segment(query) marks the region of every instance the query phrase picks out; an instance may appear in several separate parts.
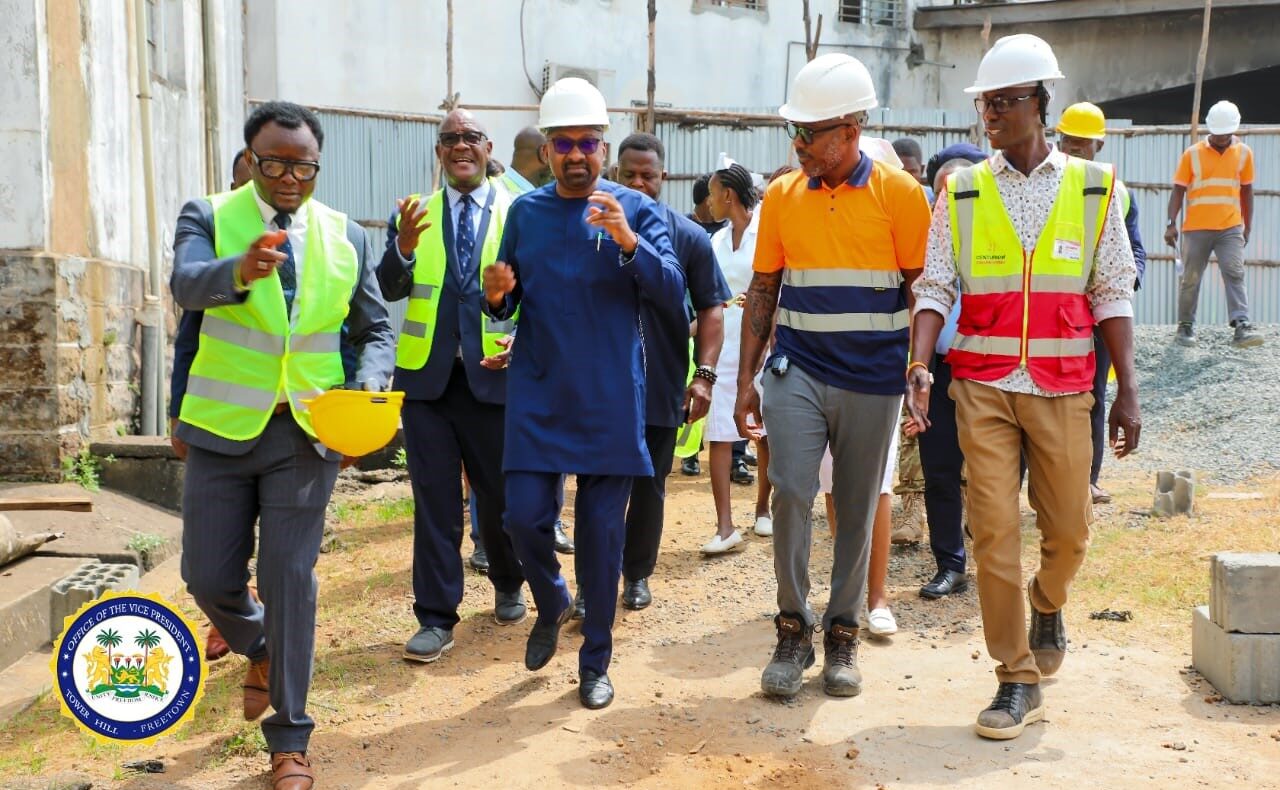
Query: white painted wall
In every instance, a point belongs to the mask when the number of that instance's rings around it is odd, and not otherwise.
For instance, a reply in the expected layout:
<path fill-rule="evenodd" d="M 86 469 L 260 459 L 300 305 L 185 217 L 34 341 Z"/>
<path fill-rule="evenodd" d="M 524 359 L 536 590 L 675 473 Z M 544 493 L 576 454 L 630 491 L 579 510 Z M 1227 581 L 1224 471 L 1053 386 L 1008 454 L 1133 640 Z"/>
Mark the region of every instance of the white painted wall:
<path fill-rule="evenodd" d="M 306 104 L 413 112 L 435 112 L 446 94 L 445 0 L 364 0 L 256 0 L 247 8 L 248 96 L 257 99 L 286 99 Z M 659 0 L 657 23 L 657 101 L 680 107 L 776 107 L 784 101 L 790 77 L 804 62 L 803 37 L 801 6 L 796 0 L 773 0 L 767 12 L 707 10 L 692 0 Z M 647 98 L 647 17 L 645 0 L 524 0 L 524 63 L 540 89 L 545 61 L 613 72 L 601 85 L 610 106 L 619 107 Z M 520 0 L 456 0 L 454 24 L 455 89 L 466 104 L 537 104 L 538 96 L 530 87 L 521 63 Z M 906 48 L 913 35 L 909 29 L 896 30 L 836 22 L 837 0 L 814 0 L 812 14 L 824 13 L 822 41 L 860 57 L 876 75 L 881 95 L 897 106 L 919 106 L 918 98 L 928 87 L 933 68 L 906 69 Z M 531 112 L 483 112 L 499 159 L 508 160 L 515 132 L 537 119 Z M 629 121 L 617 117 L 609 136 L 615 142 L 630 131 Z"/>
<path fill-rule="evenodd" d="M 0 100 L 0 249 L 43 249 L 47 244 L 48 184 L 45 97 L 47 93 L 46 21 L 44 0 L 0 0 Z"/>

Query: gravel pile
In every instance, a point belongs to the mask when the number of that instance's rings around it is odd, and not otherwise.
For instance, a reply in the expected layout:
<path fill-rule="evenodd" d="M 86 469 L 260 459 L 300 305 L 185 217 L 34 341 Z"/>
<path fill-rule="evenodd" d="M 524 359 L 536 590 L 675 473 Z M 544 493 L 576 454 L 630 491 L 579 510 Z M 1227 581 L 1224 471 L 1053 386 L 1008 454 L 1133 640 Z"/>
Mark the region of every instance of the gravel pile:
<path fill-rule="evenodd" d="M 1135 354 L 1143 423 L 1140 450 L 1132 457 L 1132 464 L 1148 471 L 1190 469 L 1217 483 L 1241 483 L 1255 476 L 1273 474 L 1280 469 L 1280 325 L 1258 327 L 1267 342 L 1261 347 L 1237 350 L 1230 345 L 1232 329 L 1226 326 L 1197 327 L 1199 346 L 1188 349 L 1173 344 L 1174 326 L 1151 325 L 1135 327 Z"/>

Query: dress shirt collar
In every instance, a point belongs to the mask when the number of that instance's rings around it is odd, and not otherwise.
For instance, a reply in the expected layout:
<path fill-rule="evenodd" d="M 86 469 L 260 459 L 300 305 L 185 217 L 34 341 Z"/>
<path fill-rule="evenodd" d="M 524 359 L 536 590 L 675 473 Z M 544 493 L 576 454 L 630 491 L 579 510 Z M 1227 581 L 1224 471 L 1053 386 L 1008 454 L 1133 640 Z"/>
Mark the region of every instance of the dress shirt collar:
<path fill-rule="evenodd" d="M 487 177 L 477 188 L 468 194 L 477 205 L 478 208 L 483 208 L 486 204 L 491 187 L 490 181 Z M 463 193 L 447 183 L 445 189 L 449 207 L 452 209 L 459 206 Z"/>
<path fill-rule="evenodd" d="M 1068 156 L 1055 146 L 1051 144 L 1049 154 L 1042 163 L 1032 170 L 1032 175 L 1046 167 L 1058 170 L 1064 170 Z M 997 150 L 988 160 L 993 174 L 999 174 L 1006 169 L 1018 172 L 1007 160 L 1001 150 Z"/>
<path fill-rule="evenodd" d="M 275 218 L 280 212 L 270 205 L 259 193 L 256 186 L 251 186 L 254 196 L 259 208 L 265 226 L 270 226 L 275 222 Z M 300 230 L 306 228 L 308 211 L 300 210 L 290 214 L 290 223 L 289 230 Z M 305 207 L 305 201 L 300 208 Z"/>

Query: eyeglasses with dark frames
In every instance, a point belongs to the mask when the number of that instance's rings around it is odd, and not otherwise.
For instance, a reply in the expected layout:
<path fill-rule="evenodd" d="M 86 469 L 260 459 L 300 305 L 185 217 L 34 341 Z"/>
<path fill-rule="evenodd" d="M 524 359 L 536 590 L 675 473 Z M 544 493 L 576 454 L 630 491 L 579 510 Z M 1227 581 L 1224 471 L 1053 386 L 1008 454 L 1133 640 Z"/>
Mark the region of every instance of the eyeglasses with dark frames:
<path fill-rule="evenodd" d="M 794 140 L 799 138 L 807 145 L 812 143 L 816 136 L 831 130 L 856 125 L 848 121 L 820 128 L 814 128 L 795 124 L 787 120 L 784 126 L 786 133 L 790 139 Z"/>
<path fill-rule="evenodd" d="M 300 160 L 290 160 L 271 157 L 262 157 L 250 149 L 249 153 L 260 173 L 265 177 L 271 179 L 283 178 L 286 172 L 291 172 L 295 179 L 304 182 L 315 180 L 321 168 L 319 162 Z"/>
<path fill-rule="evenodd" d="M 974 105 L 978 115 L 983 115 L 988 108 L 997 114 L 1002 115 L 1008 112 L 1019 103 L 1037 97 L 1036 92 L 1028 95 L 1016 97 L 996 96 L 989 100 L 978 97 L 974 99 Z"/>
<path fill-rule="evenodd" d="M 447 132 L 439 134 L 438 139 L 439 144 L 447 148 L 451 148 L 462 142 L 472 146 L 480 144 L 488 138 L 485 134 L 474 131 L 468 131 L 460 133 L 452 132 Z"/>
<path fill-rule="evenodd" d="M 602 143 L 602 139 L 591 137 L 576 139 L 565 137 L 552 137 L 550 141 L 552 148 L 557 154 L 562 156 L 570 154 L 575 147 L 585 155 L 589 156 L 595 153 Z"/>

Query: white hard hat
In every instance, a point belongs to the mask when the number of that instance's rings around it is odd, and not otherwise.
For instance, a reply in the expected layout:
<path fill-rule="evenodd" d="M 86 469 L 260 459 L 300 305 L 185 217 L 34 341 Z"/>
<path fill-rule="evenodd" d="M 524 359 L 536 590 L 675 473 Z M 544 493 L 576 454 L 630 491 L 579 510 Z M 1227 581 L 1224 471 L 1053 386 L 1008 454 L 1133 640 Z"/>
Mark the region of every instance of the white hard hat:
<path fill-rule="evenodd" d="M 784 119 L 797 123 L 812 123 L 841 117 L 848 114 L 871 109 L 878 105 L 872 78 L 864 64 L 852 56 L 836 53 L 820 55 L 800 69 L 793 83 L 790 100 L 779 108 L 779 113 Z"/>
<path fill-rule="evenodd" d="M 1239 128 L 1241 121 L 1241 115 L 1237 106 L 1232 102 L 1223 100 L 1216 103 L 1209 109 L 1206 118 L 1206 123 L 1211 134 L 1218 135 L 1226 135 L 1235 133 Z"/>
<path fill-rule="evenodd" d="M 873 160 L 903 170 L 903 164 L 899 156 L 893 147 L 891 142 L 885 139 L 864 134 L 859 137 L 859 149 Z"/>
<path fill-rule="evenodd" d="M 538 125 L 540 129 L 546 129 L 585 126 L 608 127 L 609 121 L 606 102 L 599 90 L 589 82 L 580 78 L 568 77 L 559 80 L 550 87 L 543 96 L 540 103 Z"/>
<path fill-rule="evenodd" d="M 1022 85 L 1028 85 L 1051 80 L 1065 79 L 1050 45 L 1039 37 L 1029 34 L 1016 34 L 1000 38 L 984 56 L 979 64 L 975 84 L 965 89 L 966 93 L 974 94 Z"/>

